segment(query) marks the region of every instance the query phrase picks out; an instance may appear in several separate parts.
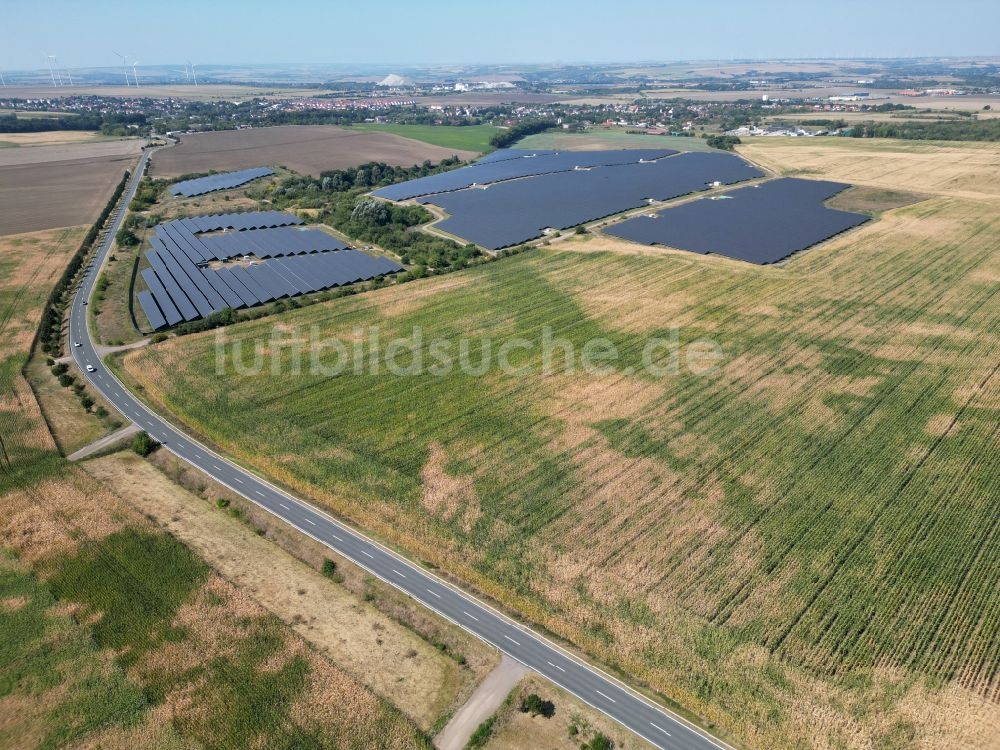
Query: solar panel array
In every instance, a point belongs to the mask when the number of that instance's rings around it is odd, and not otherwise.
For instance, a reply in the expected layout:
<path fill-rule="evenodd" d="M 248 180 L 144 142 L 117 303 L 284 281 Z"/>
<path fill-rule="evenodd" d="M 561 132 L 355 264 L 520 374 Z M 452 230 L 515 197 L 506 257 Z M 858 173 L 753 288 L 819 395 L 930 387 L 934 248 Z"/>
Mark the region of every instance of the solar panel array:
<path fill-rule="evenodd" d="M 234 188 L 264 176 L 273 174 L 273 170 L 265 166 L 237 171 L 216 174 L 205 177 L 182 181 L 170 186 L 170 194 L 191 197 L 219 190 Z"/>
<path fill-rule="evenodd" d="M 263 258 L 340 250 L 348 246 L 326 233 L 315 229 L 305 229 L 289 226 L 303 221 L 297 217 L 279 212 L 256 212 L 174 220 L 158 225 L 155 229 L 151 242 L 156 250 L 168 249 L 172 252 L 179 252 L 193 262 L 199 264 L 215 260 L 223 260 L 243 255 L 252 255 Z M 203 233 L 220 229 L 236 229 L 222 234 L 207 235 Z"/>
<path fill-rule="evenodd" d="M 297 218 L 275 212 L 260 214 L 236 214 L 180 220 L 158 225 L 150 241 L 153 249 L 145 254 L 149 267 L 140 272 L 148 290 L 137 293 L 138 302 L 154 330 L 203 317 L 226 308 L 238 309 L 369 279 L 403 270 L 402 266 L 384 257 L 373 257 L 352 249 L 321 231 L 280 226 L 300 222 Z M 220 261 L 246 255 L 270 258 L 265 263 L 226 263 L 215 268 L 205 267 L 208 261 Z M 256 227 L 214 236 L 198 236 L 199 232 L 240 226 Z"/>
<path fill-rule="evenodd" d="M 609 234 L 645 244 L 658 244 L 703 254 L 714 253 L 758 264 L 773 263 L 869 220 L 870 216 L 827 208 L 823 202 L 850 186 L 842 183 L 791 178 L 784 178 L 732 191 L 724 198 L 704 199 L 660 211 L 653 217 L 643 216 L 630 219 L 603 231 Z"/>
<path fill-rule="evenodd" d="M 216 231 L 226 229 L 244 230 L 303 224 L 302 220 L 296 216 L 278 211 L 265 211 L 263 212 L 250 212 L 218 214 L 179 219 L 174 222 L 186 228 L 192 233 Z"/>
<path fill-rule="evenodd" d="M 446 211 L 450 217 L 434 226 L 492 251 L 541 237 L 547 228 L 564 229 L 642 206 L 652 200 L 663 201 L 705 189 L 714 181 L 730 184 L 763 176 L 762 172 L 735 155 L 721 152 L 696 152 L 648 161 L 542 174 L 523 179 L 505 181 L 482 188 L 470 188 L 418 198 L 419 203 L 433 203 Z"/>
<path fill-rule="evenodd" d="M 392 200 L 405 200 L 417 197 L 462 189 L 475 185 L 485 185 L 513 179 L 551 173 L 657 160 L 678 152 L 670 149 L 626 149 L 577 152 L 498 150 L 469 166 L 392 185 L 374 191 L 372 195 Z"/>

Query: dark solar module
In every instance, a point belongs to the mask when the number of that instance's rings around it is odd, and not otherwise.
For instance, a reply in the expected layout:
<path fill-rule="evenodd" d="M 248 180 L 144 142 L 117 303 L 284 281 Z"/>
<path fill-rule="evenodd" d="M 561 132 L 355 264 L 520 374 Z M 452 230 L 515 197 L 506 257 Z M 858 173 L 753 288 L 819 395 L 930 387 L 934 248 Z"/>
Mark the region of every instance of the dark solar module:
<path fill-rule="evenodd" d="M 220 268 L 213 270 L 205 270 L 206 277 L 211 277 L 213 274 L 235 294 L 239 297 L 243 305 L 250 307 L 258 304 L 262 301 L 252 292 L 227 268 Z M 235 308 L 238 305 L 230 305 Z"/>
<path fill-rule="evenodd" d="M 156 303 L 152 294 L 148 291 L 142 291 L 137 294 L 137 299 L 143 311 L 153 330 L 157 330 L 161 328 L 166 327 L 167 323 Z"/>
<path fill-rule="evenodd" d="M 168 325 L 173 325 L 182 321 L 184 318 L 159 279 L 156 275 L 153 269 L 149 268 L 142 271 L 142 276 L 146 284 L 157 303 Z"/>
<path fill-rule="evenodd" d="M 274 296 L 250 275 L 245 268 L 238 266 L 232 266 L 229 270 L 237 280 L 243 283 L 246 288 L 258 298 L 261 303 L 267 302 L 273 300 Z"/>
<path fill-rule="evenodd" d="M 184 320 L 193 320 L 198 318 L 201 314 L 188 297 L 186 288 L 183 288 L 169 271 L 165 262 L 155 251 L 146 254 L 156 278 L 160 280 L 167 293 Z M 143 274 L 148 286 L 150 282 L 144 270 Z"/>
<path fill-rule="evenodd" d="M 645 244 L 658 244 L 699 253 L 714 253 L 758 264 L 773 263 L 869 220 L 870 216 L 827 208 L 822 202 L 850 186 L 843 183 L 792 178 L 782 178 L 758 185 L 731 191 L 723 198 L 707 198 L 660 211 L 652 218 L 646 216 L 636 217 L 603 230 L 608 234 Z"/>

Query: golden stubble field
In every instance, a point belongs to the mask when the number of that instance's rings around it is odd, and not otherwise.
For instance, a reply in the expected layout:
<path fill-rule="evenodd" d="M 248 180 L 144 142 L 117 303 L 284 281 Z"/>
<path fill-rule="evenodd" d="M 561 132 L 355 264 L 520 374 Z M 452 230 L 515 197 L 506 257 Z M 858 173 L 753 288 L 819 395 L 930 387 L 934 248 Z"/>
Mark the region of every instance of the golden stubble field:
<path fill-rule="evenodd" d="M 774 268 L 608 241 L 600 236 L 578 237 L 467 272 L 396 287 L 226 329 L 231 341 L 258 342 L 287 364 L 306 346 L 309 325 L 349 343 L 362 325 L 379 325 L 385 337 L 421 330 L 425 338 L 538 336 L 545 326 L 578 346 L 598 336 L 614 342 L 623 361 L 602 374 L 509 375 L 494 369 L 480 376 L 321 375 L 267 367 L 258 374 L 216 373 L 216 334 L 178 339 L 126 357 L 126 368 L 148 394 L 235 456 L 454 574 L 697 712 L 737 740 L 753 747 L 991 747 L 1000 721 L 998 606 L 993 590 L 1000 569 L 996 429 L 1000 421 L 1000 226 L 995 145 L 817 139 L 769 140 L 744 145 L 747 155 L 778 172 L 836 179 L 927 196 Z M 720 344 L 724 357 L 717 372 L 655 378 L 629 370 L 647 338 L 675 327 L 683 344 L 705 336 Z M 281 347 L 269 344 L 274 329 L 285 337 Z"/>

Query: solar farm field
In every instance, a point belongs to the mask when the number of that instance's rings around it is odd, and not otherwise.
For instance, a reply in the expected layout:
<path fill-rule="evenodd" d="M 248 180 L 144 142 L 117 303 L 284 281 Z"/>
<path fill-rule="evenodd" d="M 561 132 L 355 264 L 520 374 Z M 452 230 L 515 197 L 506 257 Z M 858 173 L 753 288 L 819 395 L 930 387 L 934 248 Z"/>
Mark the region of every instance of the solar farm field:
<path fill-rule="evenodd" d="M 319 175 L 324 170 L 339 169 L 375 161 L 401 166 L 409 166 L 429 160 L 436 162 L 456 154 L 463 159 L 475 158 L 478 152 L 439 146 L 390 133 L 368 132 L 330 126 L 280 126 L 182 135 L 180 144 L 162 151 L 153 159 L 150 174 L 159 178 L 212 170 L 239 170 L 265 165 L 286 167 L 301 174 Z"/>
<path fill-rule="evenodd" d="M 990 747 L 1000 716 L 1000 606 L 994 592 L 1000 572 L 1000 463 L 996 447 L 1000 412 L 1000 201 L 982 166 L 1000 156 L 998 146 L 965 148 L 969 169 L 940 184 L 934 144 L 862 143 L 853 158 L 842 142 L 803 145 L 801 163 L 783 144 L 759 147 L 776 169 L 927 193 L 928 200 L 894 210 L 776 269 L 645 247 L 597 236 L 575 238 L 478 268 L 305 309 L 226 329 L 245 354 L 255 341 L 269 359 L 258 375 L 229 363 L 219 377 L 215 333 L 179 339 L 126 355 L 125 370 L 155 400 L 242 460 L 457 576 L 704 716 L 742 743 L 763 747 Z M 310 326 L 346 344 L 369 341 L 368 327 L 377 326 L 382 341 L 419 334 L 425 357 L 432 341 L 470 339 L 471 362 L 480 362 L 483 343 L 523 339 L 536 346 L 513 355 L 516 374 L 493 364 L 476 373 L 314 372 L 293 362 L 309 362 Z M 706 375 L 686 366 L 661 376 L 640 367 L 640 352 L 652 336 L 670 338 L 675 327 L 683 363 L 694 340 L 708 338 L 722 347 L 719 367 Z M 540 372 L 539 345 L 547 327 L 578 350 L 598 338 L 611 342 L 620 355 L 602 372 Z"/>
<path fill-rule="evenodd" d="M 844 183 L 794 178 L 781 178 L 756 185 L 693 201 L 652 214 L 638 216 L 604 229 L 607 234 L 646 244 L 658 244 L 704 254 L 712 253 L 760 264 L 779 262 L 793 253 L 810 247 L 869 220 L 868 215 L 831 209 L 823 203 L 851 186 Z"/>

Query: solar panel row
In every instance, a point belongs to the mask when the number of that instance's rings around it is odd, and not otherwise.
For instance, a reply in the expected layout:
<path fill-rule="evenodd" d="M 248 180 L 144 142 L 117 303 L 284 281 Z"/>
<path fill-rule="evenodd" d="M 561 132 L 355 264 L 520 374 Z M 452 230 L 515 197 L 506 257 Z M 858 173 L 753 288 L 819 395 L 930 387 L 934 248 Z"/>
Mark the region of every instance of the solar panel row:
<path fill-rule="evenodd" d="M 843 183 L 792 178 L 784 178 L 732 191 L 725 196 L 699 200 L 658 212 L 654 217 L 644 216 L 632 218 L 605 230 L 608 234 L 649 245 L 658 244 L 703 254 L 714 253 L 758 264 L 774 263 L 792 254 L 869 220 L 869 216 L 827 208 L 823 202 L 850 186 Z"/>
<path fill-rule="evenodd" d="M 175 221 L 188 228 L 190 232 L 194 233 L 215 231 L 223 229 L 233 229 L 242 230 L 302 224 L 303 220 L 291 214 L 278 211 L 266 211 L 262 212 L 251 212 L 220 214 L 192 217 Z"/>
<path fill-rule="evenodd" d="M 419 198 L 419 203 L 432 203 L 447 211 L 449 218 L 437 224 L 438 228 L 492 250 L 525 242 L 543 235 L 545 229 L 564 229 L 642 206 L 651 200 L 663 201 L 705 189 L 713 182 L 730 184 L 763 176 L 762 172 L 735 155 L 721 152 L 694 152 L 646 162 L 596 167 L 591 169 L 549 173 L 495 184 L 482 188 L 471 188 Z"/>
<path fill-rule="evenodd" d="M 478 159 L 475 163 L 478 164 L 490 163 L 515 158 L 519 158 L 528 156 L 545 155 L 556 153 L 555 151 L 546 149 L 540 150 L 512 149 L 498 149 Z"/>
<path fill-rule="evenodd" d="M 561 172 L 658 160 L 678 152 L 670 149 L 627 149 L 578 152 L 521 152 L 511 157 L 507 150 L 497 151 L 469 166 L 392 185 L 374 191 L 373 195 L 392 200 L 405 200 L 416 197 L 463 189 L 475 185 L 485 185 L 518 178 Z"/>
<path fill-rule="evenodd" d="M 261 258 L 338 250 L 345 249 L 346 245 L 330 235 L 318 230 L 287 227 L 280 227 L 197 238 L 201 242 L 203 254 L 210 253 L 213 259 L 224 259 L 241 255 L 254 254 Z"/>
<path fill-rule="evenodd" d="M 197 265 L 212 260 L 222 260 L 243 255 L 255 255 L 262 258 L 345 249 L 346 245 L 335 238 L 319 230 L 284 226 L 255 229 L 204 236 L 193 231 L 190 218 L 163 223 L 157 226 L 151 241 L 158 251 L 168 250 L 173 254 L 181 254 Z"/>
<path fill-rule="evenodd" d="M 258 167 L 249 169 L 222 173 L 179 182 L 170 187 L 171 194 L 189 197 L 200 195 L 210 192 L 237 187 L 264 176 L 273 174 L 273 170 L 265 167 Z"/>
<path fill-rule="evenodd" d="M 141 274 L 149 289 L 136 295 L 148 321 L 154 330 L 199 318 L 229 307 L 236 309 L 249 307 L 285 297 L 291 297 L 402 271 L 403 267 L 383 257 L 374 258 L 353 249 L 271 259 L 265 263 L 242 266 L 235 264 L 218 268 L 199 268 L 181 253 L 155 250 L 145 254 L 150 264 Z"/>

